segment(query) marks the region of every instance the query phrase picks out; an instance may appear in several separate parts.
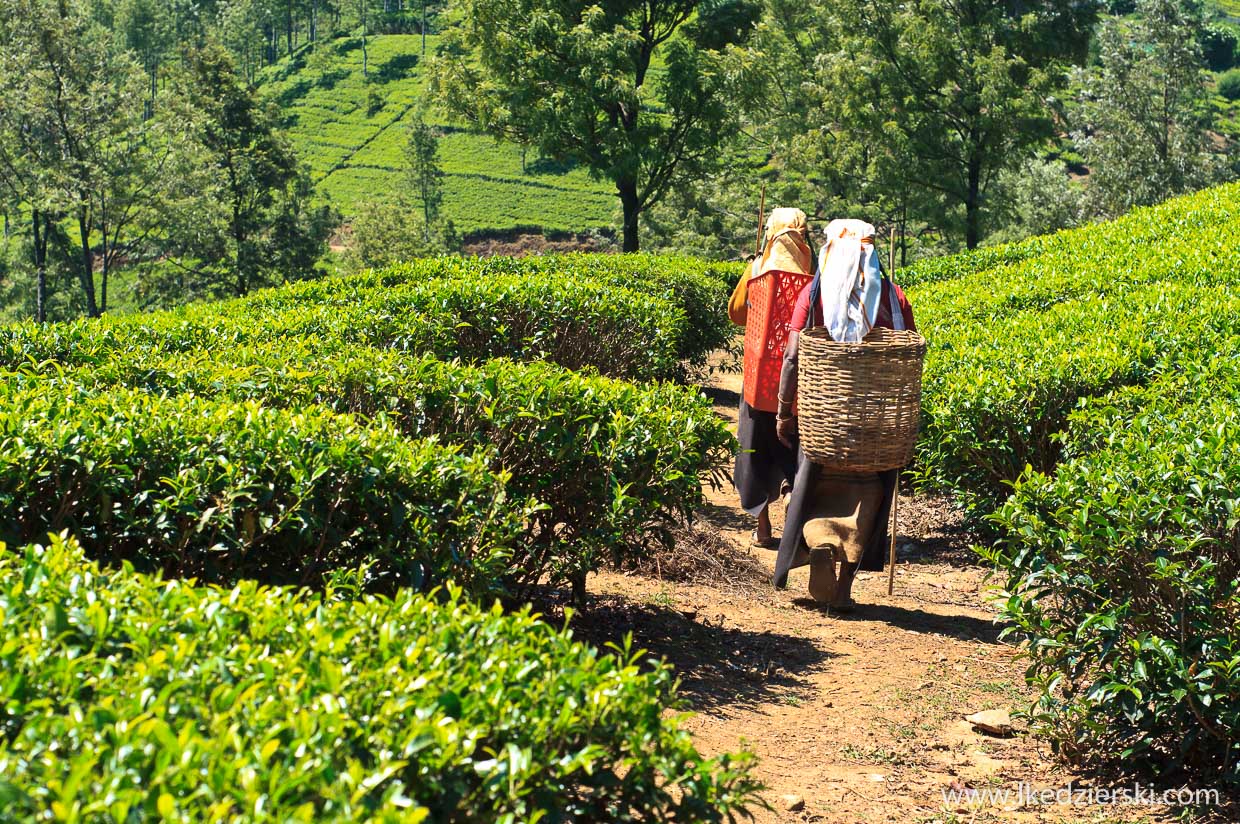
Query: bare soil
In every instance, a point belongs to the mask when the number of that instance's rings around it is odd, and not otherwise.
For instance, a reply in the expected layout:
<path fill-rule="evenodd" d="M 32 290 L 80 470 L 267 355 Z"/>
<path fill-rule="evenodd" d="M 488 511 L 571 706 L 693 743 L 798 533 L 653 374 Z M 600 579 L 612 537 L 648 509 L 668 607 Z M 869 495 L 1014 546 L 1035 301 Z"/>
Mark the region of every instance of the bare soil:
<path fill-rule="evenodd" d="M 886 573 L 862 573 L 854 591 L 859 607 L 852 615 L 831 615 L 806 597 L 807 571 L 794 571 L 787 591 L 775 591 L 766 581 L 776 553 L 749 547 L 752 523 L 730 488 L 708 491 L 709 502 L 684 540 L 694 543 L 688 560 L 715 545 L 730 568 L 695 576 L 677 568 L 628 574 L 605 572 L 590 578 L 591 604 L 573 621 L 576 634 L 601 643 L 632 633 L 635 645 L 671 663 L 682 678 L 682 693 L 693 713 L 685 722 L 702 751 L 712 754 L 747 748 L 760 757 L 757 768 L 771 809 L 756 813 L 759 822 L 1129 822 L 1170 820 L 1175 810 L 1131 805 L 1024 804 L 1016 795 L 1022 783 L 1040 791 L 1090 785 L 1055 761 L 1047 745 L 1030 735 L 1018 717 L 1013 736 L 997 737 L 978 732 L 964 717 L 984 709 L 1020 711 L 1030 705 L 1018 648 L 1001 640 L 994 609 L 988 605 L 986 575 L 970 548 L 970 535 L 957 511 L 945 500 L 917 496 L 901 499 L 895 595 L 888 597 Z M 723 372 L 708 390 L 720 414 L 735 420 L 740 376 Z M 1010 790 L 1009 800 L 950 800 L 945 792 Z M 778 536 L 783 512 L 773 512 Z"/>
<path fill-rule="evenodd" d="M 603 237 L 587 234 L 547 236 L 536 232 L 519 232 L 515 233 L 497 233 L 470 238 L 462 244 L 462 253 L 481 257 L 498 256 L 523 257 L 528 255 L 559 254 L 573 252 L 591 252 L 606 251 L 607 243 Z"/>

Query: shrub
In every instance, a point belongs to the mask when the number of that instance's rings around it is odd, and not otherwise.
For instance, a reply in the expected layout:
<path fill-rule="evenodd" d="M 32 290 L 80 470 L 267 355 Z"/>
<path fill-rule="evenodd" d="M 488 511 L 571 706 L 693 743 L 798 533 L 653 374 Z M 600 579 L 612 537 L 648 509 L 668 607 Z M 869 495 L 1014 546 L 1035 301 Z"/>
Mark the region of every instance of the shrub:
<path fill-rule="evenodd" d="M 701 482 L 711 479 L 732 454 L 733 438 L 707 401 L 697 393 L 672 385 L 641 386 L 570 372 L 549 364 L 519 364 L 499 359 L 472 367 L 345 346 L 324 359 L 321 341 L 295 341 L 234 348 L 222 357 L 206 351 L 135 362 L 124 359 L 65 376 L 68 381 L 137 388 L 162 394 L 173 393 L 256 401 L 293 409 L 316 405 L 374 418 L 385 416 L 408 436 L 436 438 L 469 449 L 486 450 L 495 471 L 504 473 L 509 494 L 536 498 L 542 506 L 528 523 L 525 540 L 516 545 L 509 576 L 512 583 L 530 583 L 549 573 L 554 581 L 579 577 L 611 558 L 619 562 L 653 544 L 669 544 L 668 526 L 691 513 L 701 501 Z"/>
<path fill-rule="evenodd" d="M 1200 36 L 1203 55 L 1207 66 L 1212 71 L 1221 72 L 1236 67 L 1239 42 L 1235 30 L 1230 26 L 1214 23 L 1202 28 Z"/>
<path fill-rule="evenodd" d="M 1240 529 L 1240 447 L 1240 418 L 1235 405 L 1240 386 L 1232 383 L 1226 400 L 1209 401 L 1173 414 L 1157 409 L 1126 419 L 1103 449 L 1060 466 L 1053 476 L 1030 471 L 1018 481 L 1013 496 L 993 519 L 1003 537 L 985 556 L 1000 566 L 1006 579 L 1005 616 L 1027 641 L 1031 682 L 1041 689 L 1035 717 L 1070 756 L 1101 760 L 1114 757 L 1173 782 L 1188 773 L 1240 784 Z"/>
<path fill-rule="evenodd" d="M 703 758 L 666 708 L 675 704 L 673 674 L 664 664 L 645 665 L 628 648 L 603 656 L 524 611 L 510 615 L 478 608 L 451 594 L 436 601 L 409 592 L 343 601 L 245 583 L 226 591 L 139 576 L 130 569 L 106 572 L 84 561 L 73 545 L 55 540 L 49 547 L 0 552 L 0 803 L 13 819 L 51 817 L 95 820 L 416 821 L 722 821 L 741 815 L 757 798 L 748 755 Z"/>
<path fill-rule="evenodd" d="M 1217 83 L 1217 87 L 1218 93 L 1230 101 L 1240 100 L 1240 68 L 1233 68 L 1219 75 Z"/>
<path fill-rule="evenodd" d="M 385 303 L 396 308 L 447 315 L 456 331 L 454 354 L 467 361 L 483 361 L 497 356 L 524 360 L 544 359 L 570 369 L 596 369 L 603 375 L 639 380 L 667 378 L 680 374 L 680 350 L 688 329 L 683 311 L 669 302 L 632 290 L 586 280 L 567 280 L 555 274 L 530 275 L 486 279 L 458 278 L 437 281 L 406 290 L 393 290 L 384 295 Z"/>
<path fill-rule="evenodd" d="M 570 254 L 521 258 L 489 259 L 526 270 L 579 280 L 588 279 L 666 299 L 684 311 L 687 322 L 678 347 L 678 356 L 692 367 L 701 368 L 712 353 L 729 345 L 736 334 L 726 314 L 726 306 L 741 266 L 736 264 L 713 263 L 683 256 L 649 255 Z"/>
<path fill-rule="evenodd" d="M 246 298 L 151 315 L 66 324 L 49 331 L 29 323 L 0 330 L 0 364 L 11 368 L 48 359 L 71 366 L 95 363 L 121 350 L 131 357 L 199 349 L 224 350 L 238 345 L 296 337 L 316 337 L 328 344 L 351 343 L 478 362 L 497 357 L 554 362 L 571 369 L 594 369 L 607 376 L 641 380 L 686 377 L 686 367 L 701 368 L 713 351 L 728 344 L 735 335 L 726 318 L 727 288 L 711 266 L 680 264 L 680 258 L 642 258 L 646 265 L 604 267 L 601 262 L 613 256 L 578 256 L 527 263 L 505 257 L 480 261 L 441 257 L 354 276 L 310 281 L 258 292 Z M 560 259 L 573 265 L 561 271 L 554 268 Z"/>
<path fill-rule="evenodd" d="M 1240 542 L 1237 538 L 1237 401 L 1240 397 L 1240 304 L 1233 291 L 1240 274 L 1240 223 L 1234 210 L 1240 187 L 1229 185 L 1135 212 L 1120 220 L 1041 238 L 1042 250 L 914 290 L 918 318 L 931 342 L 925 395 L 926 426 L 919 446 L 917 472 L 922 483 L 959 491 L 990 518 L 998 542 L 982 551 L 1006 582 L 1005 614 L 1032 660 L 1028 678 L 1041 692 L 1034 719 L 1070 755 L 1158 771 L 1164 782 L 1206 776 L 1238 781 L 1240 717 Z"/>
<path fill-rule="evenodd" d="M 1105 395 L 1121 387 L 1147 383 L 1159 373 L 1161 363 L 1174 359 L 1177 352 L 1196 352 L 1200 340 L 1219 328 L 1233 326 L 1240 317 L 1240 301 L 1223 288 L 1168 284 L 1130 289 L 1119 298 L 1077 298 L 1043 310 L 1031 309 L 1009 316 L 1000 325 L 957 328 L 942 338 L 933 329 L 927 333 L 934 345 L 927 357 L 927 374 L 923 398 L 923 432 L 917 448 L 916 476 L 922 485 L 953 490 L 986 513 L 992 511 L 1009 495 L 1010 485 L 1028 466 L 1047 473 L 1059 462 L 1070 417 L 1084 399 Z"/>
<path fill-rule="evenodd" d="M 557 355 L 555 350 L 545 350 L 547 358 L 572 368 L 581 361 L 609 375 L 623 377 L 627 368 L 633 377 L 685 377 L 681 364 L 700 369 L 711 353 L 730 344 L 735 334 L 725 314 L 733 266 L 670 256 L 573 254 L 558 256 L 467 258 L 443 257 L 406 263 L 352 277 L 300 284 L 263 293 L 247 303 L 261 316 L 288 309 L 292 305 L 329 304 L 347 312 L 361 301 L 400 301 L 421 311 L 436 305 L 435 294 L 447 289 L 453 327 L 462 322 L 469 324 L 463 350 L 453 353 L 474 360 L 488 356 L 537 357 L 540 353 L 521 338 L 478 337 L 480 317 L 494 327 L 509 324 L 538 327 L 526 337 L 533 342 L 563 339 L 561 346 L 584 345 L 573 337 L 585 334 L 608 335 L 616 323 L 627 323 L 644 337 L 630 339 L 616 362 L 613 349 L 586 356 Z M 666 314 L 669 306 L 681 309 L 685 321 L 642 331 L 627 314 L 627 307 L 636 307 L 638 313 Z M 633 370 L 628 364 L 641 361 L 646 348 L 667 361 Z M 407 299 L 407 287 L 423 297 Z M 435 282 L 442 280 L 458 282 L 449 287 Z M 662 338 L 671 336 L 670 349 Z"/>
<path fill-rule="evenodd" d="M 530 511 L 526 502 L 508 497 L 503 478 L 488 471 L 486 455 L 467 456 L 432 442 L 410 442 L 379 421 L 365 428 L 351 418 L 311 407 L 297 411 L 270 410 L 250 401 L 223 405 L 189 397 L 163 398 L 122 390 L 96 394 L 66 386 L 43 386 L 8 393 L 0 414 L 0 539 L 19 543 L 65 529 L 81 539 L 95 557 L 110 561 L 131 560 L 144 567 L 216 582 L 251 576 L 272 583 L 317 584 L 329 571 L 368 561 L 376 583 L 427 588 L 452 578 L 474 593 L 495 592 L 508 565 L 509 549 Z"/>
<path fill-rule="evenodd" d="M 925 258 L 897 270 L 892 278 L 903 288 L 907 288 L 960 278 L 991 270 L 1009 264 L 1017 263 L 1040 254 L 1051 241 L 1051 236 L 1030 238 L 1016 242 L 979 248 L 958 254 Z"/>
<path fill-rule="evenodd" d="M 1062 232 L 1048 239 L 1043 253 L 912 290 L 920 327 L 930 343 L 923 396 L 924 426 L 915 469 L 921 485 L 959 492 L 987 513 L 994 510 L 1008 494 L 1009 486 L 1027 466 L 1049 472 L 1060 458 L 1069 417 L 1079 404 L 1124 387 L 1148 383 L 1180 353 L 1198 351 L 1200 338 L 1234 325 L 1240 313 L 1231 288 L 1240 277 L 1240 226 L 1234 207 L 1240 189 L 1233 184 L 1139 211 L 1113 223 Z"/>

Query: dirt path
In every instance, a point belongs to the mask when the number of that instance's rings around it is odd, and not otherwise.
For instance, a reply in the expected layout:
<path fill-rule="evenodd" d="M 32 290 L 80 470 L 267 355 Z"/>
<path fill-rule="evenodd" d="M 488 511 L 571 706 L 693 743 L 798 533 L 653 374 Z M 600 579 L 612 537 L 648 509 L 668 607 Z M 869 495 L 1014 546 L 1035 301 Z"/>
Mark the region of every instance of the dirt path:
<path fill-rule="evenodd" d="M 716 585 L 673 583 L 648 576 L 602 573 L 589 581 L 594 600 L 583 634 L 617 637 L 631 631 L 638 645 L 671 662 L 682 676 L 684 693 L 695 713 L 686 723 L 703 752 L 716 753 L 747 747 L 759 756 L 758 775 L 769 787 L 766 797 L 774 811 L 758 813 L 757 821 L 855 822 L 1162 821 L 1168 811 L 1136 806 L 1023 805 L 1015 795 L 1022 783 L 1040 790 L 1066 787 L 1074 778 L 1053 763 L 1048 746 L 1026 735 L 1019 720 L 1016 735 L 1003 739 L 978 733 L 962 716 L 984 709 L 1016 710 L 1029 706 L 1016 648 L 1001 641 L 985 598 L 984 571 L 976 565 L 958 516 L 943 502 L 915 497 L 902 503 L 896 595 L 886 596 L 886 574 L 862 573 L 854 592 L 860 607 L 847 618 L 826 614 L 806 598 L 806 570 L 794 571 L 787 592 L 776 592 L 752 574 Z M 751 525 L 731 488 L 713 491 L 699 527 L 746 549 Z M 720 413 L 735 421 L 739 375 L 724 373 L 710 390 Z M 954 802 L 944 798 L 944 792 L 993 789 L 1013 792 L 1007 801 Z M 774 551 L 750 551 L 768 569 L 773 567 Z"/>

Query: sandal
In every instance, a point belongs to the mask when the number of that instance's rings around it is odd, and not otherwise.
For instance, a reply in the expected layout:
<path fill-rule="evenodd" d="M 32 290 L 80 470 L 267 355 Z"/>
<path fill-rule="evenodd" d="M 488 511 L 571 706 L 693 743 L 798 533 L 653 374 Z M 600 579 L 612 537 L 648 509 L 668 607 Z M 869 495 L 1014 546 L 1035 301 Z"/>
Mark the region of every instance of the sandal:
<path fill-rule="evenodd" d="M 759 540 L 756 529 L 751 534 L 751 546 L 766 549 L 777 549 L 780 543 L 780 539 L 770 536 Z"/>

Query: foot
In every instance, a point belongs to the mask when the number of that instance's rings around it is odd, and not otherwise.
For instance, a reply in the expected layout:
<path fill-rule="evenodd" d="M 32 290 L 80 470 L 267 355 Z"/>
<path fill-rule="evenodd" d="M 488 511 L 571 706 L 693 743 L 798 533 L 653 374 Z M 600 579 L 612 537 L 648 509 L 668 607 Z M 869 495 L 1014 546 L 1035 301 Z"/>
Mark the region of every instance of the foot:
<path fill-rule="evenodd" d="M 764 537 L 760 537 L 759 532 L 755 529 L 751 534 L 751 545 L 763 549 L 777 549 L 781 541 L 769 534 Z"/>
<path fill-rule="evenodd" d="M 837 582 L 836 578 L 834 549 L 830 546 L 812 548 L 809 552 L 809 564 L 810 568 L 809 585 L 809 593 L 814 600 L 819 603 L 833 603 L 836 598 Z"/>
<path fill-rule="evenodd" d="M 753 545 L 761 548 L 768 549 L 777 548 L 779 544 L 779 540 L 773 537 L 773 530 L 769 514 L 769 505 L 764 507 L 758 516 L 758 521 L 757 526 L 752 535 L 752 541 Z"/>
<path fill-rule="evenodd" d="M 840 568 L 836 591 L 830 605 L 833 610 L 842 613 L 852 612 L 857 604 L 851 596 L 851 591 L 858 565 L 858 564 L 842 561 Z"/>

